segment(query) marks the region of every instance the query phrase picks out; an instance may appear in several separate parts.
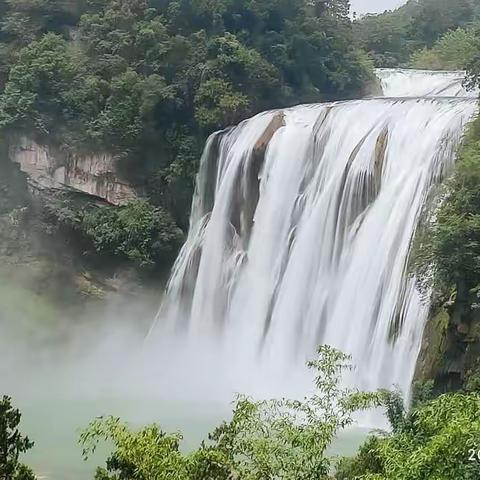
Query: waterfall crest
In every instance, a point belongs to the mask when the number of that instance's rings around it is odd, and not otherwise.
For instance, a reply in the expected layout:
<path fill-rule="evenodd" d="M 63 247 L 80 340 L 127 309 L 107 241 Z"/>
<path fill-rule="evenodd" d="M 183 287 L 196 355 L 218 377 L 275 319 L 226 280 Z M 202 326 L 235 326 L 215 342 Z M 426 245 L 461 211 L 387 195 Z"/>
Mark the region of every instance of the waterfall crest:
<path fill-rule="evenodd" d="M 204 336 L 219 344 L 228 357 L 253 360 L 258 364 L 274 365 L 276 370 L 304 362 L 320 344 L 330 344 L 352 355 L 356 368 L 350 382 L 363 390 L 398 385 L 408 394 L 429 306 L 421 302 L 413 280 L 405 273 L 412 240 L 429 194 L 451 169 L 464 127 L 477 110 L 475 96 L 462 87 L 463 73 L 381 70 L 378 74 L 387 97 L 304 106 L 259 114 L 235 127 L 210 136 L 203 155 L 193 204 L 189 237 L 176 262 L 158 321 L 182 332 L 193 342 Z"/>
<path fill-rule="evenodd" d="M 376 74 L 380 81 L 384 96 L 389 97 L 459 97 L 478 98 L 478 89 L 467 89 L 465 85 L 466 72 L 462 71 L 440 71 L 397 69 L 377 69 Z"/>

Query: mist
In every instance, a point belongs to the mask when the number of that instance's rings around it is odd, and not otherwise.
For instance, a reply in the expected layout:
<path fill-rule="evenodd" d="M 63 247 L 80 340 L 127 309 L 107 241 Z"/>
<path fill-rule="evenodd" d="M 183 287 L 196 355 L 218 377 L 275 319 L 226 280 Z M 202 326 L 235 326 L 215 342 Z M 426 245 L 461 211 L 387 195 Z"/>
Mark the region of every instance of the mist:
<path fill-rule="evenodd" d="M 35 447 L 25 458 L 41 477 L 60 480 L 92 478 L 94 467 L 104 464 L 108 450 L 102 448 L 93 460 L 84 464 L 78 440 L 81 430 L 97 416 L 114 415 L 136 427 L 155 422 L 168 432 L 181 431 L 184 435 L 183 450 L 190 450 L 197 447 L 217 425 L 230 416 L 234 399 L 239 392 L 258 399 L 305 394 L 313 383 L 306 368 L 282 371 L 262 370 L 254 358 L 237 360 L 222 349 L 219 339 L 197 336 L 189 338 L 182 333 L 163 328 L 161 319 L 146 340 L 161 299 L 161 291 L 144 292 L 141 298 L 124 298 L 115 294 L 103 304 L 88 305 L 80 311 L 73 309 L 59 309 L 40 294 L 32 292 L 20 285 L 13 285 L 4 275 L 1 279 L 0 294 L 8 295 L 17 308 L 4 307 L 0 315 L 0 377 L 2 381 L 2 393 L 12 396 L 15 404 L 23 413 L 21 431 L 35 441 Z"/>

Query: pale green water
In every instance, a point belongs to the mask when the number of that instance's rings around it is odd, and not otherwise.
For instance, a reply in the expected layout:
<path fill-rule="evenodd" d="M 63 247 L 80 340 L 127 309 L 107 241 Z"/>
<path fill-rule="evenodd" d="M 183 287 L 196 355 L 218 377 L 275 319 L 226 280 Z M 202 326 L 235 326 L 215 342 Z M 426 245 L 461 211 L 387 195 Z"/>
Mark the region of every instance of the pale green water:
<path fill-rule="evenodd" d="M 210 430 L 221 421 L 219 408 L 175 403 L 117 400 L 119 399 L 97 399 L 89 402 L 65 401 L 37 401 L 31 404 L 22 401 L 17 403 L 23 412 L 22 429 L 30 434 L 36 442 L 35 448 L 25 457 L 25 461 L 34 468 L 40 476 L 55 480 L 81 480 L 92 479 L 95 466 L 104 465 L 109 449 L 104 445 L 89 462 L 82 461 L 82 451 L 78 441 L 79 433 L 94 417 L 110 414 L 120 417 L 137 427 L 155 422 L 160 424 L 165 430 L 170 432 L 181 431 L 186 435 L 182 446 L 187 451 L 199 445 L 202 440 L 206 438 Z"/>
<path fill-rule="evenodd" d="M 99 416 L 114 415 L 136 427 L 156 422 L 167 432 L 183 432 L 184 438 L 182 448 L 186 451 L 196 448 L 221 421 L 229 418 L 234 391 L 226 388 L 229 379 L 223 375 L 222 365 L 215 365 L 216 369 L 211 369 L 212 358 L 202 365 L 200 352 L 178 353 L 178 345 L 167 343 L 143 352 L 143 336 L 148 323 L 142 324 L 142 317 L 151 315 L 132 305 L 121 305 L 87 319 L 72 318 L 71 314 L 58 310 L 40 295 L 2 280 L 0 288 L 0 394 L 10 394 L 23 414 L 21 429 L 35 442 L 35 447 L 24 459 L 40 477 L 55 480 L 91 480 L 96 466 L 103 465 L 108 454 L 108 447 L 101 448 L 89 462 L 84 462 L 78 440 L 80 432 L 90 421 Z M 366 436 L 367 431 L 359 428 L 343 433 L 331 448 L 331 455 L 352 455 Z"/>
<path fill-rule="evenodd" d="M 174 403 L 136 402 L 103 399 L 90 402 L 72 402 L 60 403 L 50 402 L 30 404 L 21 402 L 19 405 L 24 413 L 23 429 L 31 434 L 32 438 L 36 440 L 36 446 L 25 458 L 26 462 L 33 467 L 40 476 L 55 480 L 82 480 L 93 479 L 94 466 L 103 465 L 108 453 L 107 446 L 102 447 L 89 462 L 83 462 L 81 456 L 81 448 L 77 443 L 79 432 L 92 418 L 108 413 L 129 421 L 133 426 L 139 426 L 154 422 L 159 423 L 167 432 L 182 431 L 185 435 L 183 447 L 186 451 L 196 448 L 212 429 L 229 415 L 224 406 L 203 406 Z M 341 434 L 328 453 L 333 456 L 349 456 L 354 454 L 369 432 L 365 429 L 354 428 Z"/>

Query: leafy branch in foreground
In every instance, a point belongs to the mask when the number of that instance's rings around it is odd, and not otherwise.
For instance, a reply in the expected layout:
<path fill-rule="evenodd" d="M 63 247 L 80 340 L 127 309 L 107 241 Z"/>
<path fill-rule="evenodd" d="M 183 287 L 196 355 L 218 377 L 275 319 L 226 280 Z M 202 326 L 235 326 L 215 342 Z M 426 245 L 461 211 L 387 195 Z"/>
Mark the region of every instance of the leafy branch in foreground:
<path fill-rule="evenodd" d="M 19 462 L 19 456 L 32 448 L 34 444 L 26 437 L 19 432 L 18 427 L 21 419 L 21 415 L 18 409 L 15 409 L 12 405 L 10 397 L 4 396 L 0 401 L 0 480 L 35 480 L 35 476 L 29 468 Z"/>
<path fill-rule="evenodd" d="M 302 400 L 274 400 L 257 402 L 245 397 L 239 397 L 234 405 L 233 418 L 216 429 L 197 451 L 190 454 L 180 453 L 181 434 L 165 434 L 156 424 L 137 431 L 131 430 L 117 418 L 100 418 L 93 422 L 81 435 L 80 442 L 83 446 L 85 459 L 92 455 L 101 439 L 113 443 L 114 451 L 107 461 L 106 468 L 98 468 L 95 480 L 116 480 L 120 479 L 141 480 L 172 480 L 212 479 L 219 480 L 240 479 L 245 480 L 282 479 L 286 480 L 327 479 L 331 465 L 325 453 L 327 448 L 340 430 L 353 422 L 353 412 L 382 404 L 382 394 L 357 392 L 341 386 L 342 375 L 350 368 L 350 357 L 328 346 L 319 348 L 318 358 L 307 365 L 315 372 L 315 392 Z"/>
<path fill-rule="evenodd" d="M 371 436 L 360 449 L 356 457 L 352 459 L 343 459 L 337 467 L 336 480 L 398 480 L 453 479 L 476 480 L 480 479 L 480 471 L 476 455 L 480 444 L 480 421 L 479 417 L 480 397 L 479 393 L 449 393 L 430 401 L 422 402 L 404 414 L 402 421 L 395 424 L 392 433 L 379 436 Z"/>

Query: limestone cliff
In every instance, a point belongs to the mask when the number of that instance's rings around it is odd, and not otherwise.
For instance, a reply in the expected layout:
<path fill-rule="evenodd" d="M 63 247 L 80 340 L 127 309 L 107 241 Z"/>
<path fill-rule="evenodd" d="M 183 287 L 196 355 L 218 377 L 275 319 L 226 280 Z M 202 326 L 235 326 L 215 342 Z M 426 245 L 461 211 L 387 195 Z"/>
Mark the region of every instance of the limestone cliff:
<path fill-rule="evenodd" d="M 121 263 L 110 265 L 107 260 L 97 264 L 84 255 L 81 241 L 54 224 L 50 224 L 45 205 L 53 198 L 70 198 L 80 203 L 90 201 L 115 205 L 121 205 L 136 197 L 135 189 L 119 173 L 118 160 L 110 153 L 80 154 L 68 153 L 50 145 L 43 145 L 31 138 L 17 135 L 0 141 L 0 275 L 20 284 L 28 290 L 41 291 L 53 301 L 71 304 L 82 302 L 86 299 L 94 301 L 119 291 L 134 291 L 140 283 L 133 268 Z"/>
<path fill-rule="evenodd" d="M 32 139 L 25 136 L 20 136 L 10 141 L 8 154 L 11 161 L 19 165 L 21 171 L 25 173 L 30 183 L 40 188 L 47 189 L 65 189 L 79 191 L 105 200 L 114 205 L 124 204 L 136 196 L 134 188 L 121 175 L 118 170 L 118 160 L 110 153 L 81 154 L 69 153 L 51 146 L 41 145 Z"/>

